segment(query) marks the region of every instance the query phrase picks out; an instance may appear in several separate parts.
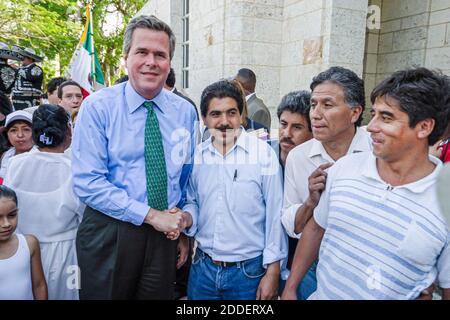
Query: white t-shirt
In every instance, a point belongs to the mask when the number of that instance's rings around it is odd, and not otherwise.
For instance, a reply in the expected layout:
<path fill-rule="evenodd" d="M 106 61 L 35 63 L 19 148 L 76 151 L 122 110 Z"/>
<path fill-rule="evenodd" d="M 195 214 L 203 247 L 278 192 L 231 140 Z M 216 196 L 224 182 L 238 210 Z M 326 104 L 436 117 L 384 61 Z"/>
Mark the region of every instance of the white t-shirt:
<path fill-rule="evenodd" d="M 329 170 L 326 188 L 314 213 L 314 220 L 326 230 L 321 244 L 317 272 L 317 291 L 309 298 L 314 299 L 415 299 L 438 278 L 441 287 L 450 289 L 450 240 L 449 229 L 440 211 L 436 193 L 436 181 L 442 165 L 437 158 L 429 157 L 437 166 L 431 174 L 415 182 L 400 186 L 393 187 L 385 183 L 378 174 L 375 156 L 370 152 L 366 152 L 347 156 L 341 159 Z"/>

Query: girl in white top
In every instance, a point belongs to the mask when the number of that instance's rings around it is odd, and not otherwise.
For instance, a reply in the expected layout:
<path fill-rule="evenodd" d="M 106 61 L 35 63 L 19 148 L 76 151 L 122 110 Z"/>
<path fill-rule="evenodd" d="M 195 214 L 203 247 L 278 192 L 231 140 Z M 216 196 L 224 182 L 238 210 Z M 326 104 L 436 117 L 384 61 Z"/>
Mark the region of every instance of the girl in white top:
<path fill-rule="evenodd" d="M 47 288 L 43 272 L 40 255 L 39 242 L 34 236 L 30 235 L 15 234 L 18 218 L 17 198 L 14 191 L 4 186 L 0 186 L 0 300 L 47 300 Z"/>
<path fill-rule="evenodd" d="M 70 153 L 64 152 L 71 142 L 71 130 L 69 120 L 69 116 L 62 107 L 54 105 L 41 105 L 35 112 L 33 116 L 33 139 L 38 148 L 29 152 L 16 156 L 11 160 L 4 183 L 16 191 L 19 201 L 19 208 L 21 212 L 18 228 L 21 232 L 34 234 L 39 240 L 42 254 L 42 262 L 48 286 L 49 300 L 78 300 L 79 275 L 75 244 L 76 234 L 85 207 L 73 192 Z"/>

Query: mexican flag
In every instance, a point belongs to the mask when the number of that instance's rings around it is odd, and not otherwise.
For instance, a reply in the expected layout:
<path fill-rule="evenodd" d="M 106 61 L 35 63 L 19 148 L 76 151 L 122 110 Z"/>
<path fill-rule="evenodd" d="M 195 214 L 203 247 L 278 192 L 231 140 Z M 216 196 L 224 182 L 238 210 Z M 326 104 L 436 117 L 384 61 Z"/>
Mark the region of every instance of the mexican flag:
<path fill-rule="evenodd" d="M 90 7 L 88 4 L 86 11 L 86 24 L 80 40 L 73 55 L 66 74 L 66 77 L 71 79 L 80 84 L 83 89 L 83 96 L 85 97 L 97 90 L 98 90 L 104 87 L 104 79 L 100 64 L 94 47 L 94 41 L 92 29 L 92 20 Z"/>

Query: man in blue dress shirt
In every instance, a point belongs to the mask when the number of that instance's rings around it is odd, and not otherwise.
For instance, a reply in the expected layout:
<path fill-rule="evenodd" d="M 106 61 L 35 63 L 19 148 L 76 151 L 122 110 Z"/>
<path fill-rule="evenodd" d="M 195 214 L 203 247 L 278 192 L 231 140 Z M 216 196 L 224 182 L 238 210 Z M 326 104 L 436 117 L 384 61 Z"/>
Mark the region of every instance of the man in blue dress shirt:
<path fill-rule="evenodd" d="M 241 113 L 243 109 L 243 94 L 235 82 L 225 80 L 210 85 L 203 92 L 201 100 L 201 115 L 211 134 L 210 138 L 197 147 L 194 162 L 194 166 L 189 182 L 186 204 L 183 209 L 185 232 L 188 236 L 194 236 L 198 244 L 191 268 L 188 284 L 188 299 L 273 299 L 277 294 L 281 260 L 287 256 L 287 240 L 280 221 L 282 206 L 282 175 L 276 154 L 267 143 L 245 132 L 241 125 Z"/>
<path fill-rule="evenodd" d="M 195 144 L 195 112 L 188 102 L 163 88 L 169 69 L 175 46 L 175 38 L 169 26 L 153 16 L 140 16 L 129 22 L 124 37 L 124 56 L 129 77 L 129 81 L 99 91 L 91 95 L 83 102 L 78 117 L 72 146 L 73 160 L 74 190 L 87 206 L 84 217 L 77 234 L 77 252 L 81 275 L 80 299 L 172 299 L 175 273 L 177 242 L 166 239 L 164 232 L 178 232 L 182 224 L 182 215 L 178 212 L 170 213 L 168 209 L 183 206 L 183 197 L 192 165 L 192 157 Z"/>

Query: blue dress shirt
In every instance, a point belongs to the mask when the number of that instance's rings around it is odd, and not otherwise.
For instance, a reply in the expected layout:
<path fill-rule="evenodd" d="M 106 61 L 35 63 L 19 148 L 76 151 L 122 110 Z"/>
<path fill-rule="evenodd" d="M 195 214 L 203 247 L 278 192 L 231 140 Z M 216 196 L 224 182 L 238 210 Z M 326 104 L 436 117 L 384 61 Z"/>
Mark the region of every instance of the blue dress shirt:
<path fill-rule="evenodd" d="M 283 193 L 281 170 L 275 153 L 267 143 L 247 133 L 243 129 L 234 147 L 223 157 L 214 147 L 210 138 L 197 147 L 194 160 L 194 167 L 189 181 L 186 204 L 182 210 L 190 213 L 194 223 L 185 233 L 189 236 L 194 236 L 198 243 L 198 247 L 216 260 L 230 262 L 241 261 L 256 257 L 263 254 L 263 262 L 264 266 L 287 257 L 287 239 L 281 224 L 281 216 Z"/>
<path fill-rule="evenodd" d="M 144 150 L 144 134 L 147 111 L 143 104 L 146 100 L 135 91 L 128 81 L 99 91 L 91 95 L 82 103 L 75 127 L 72 145 L 72 159 L 74 191 L 86 205 L 114 218 L 137 225 L 141 225 L 150 208 L 147 204 Z M 192 166 L 192 159 L 196 138 L 196 113 L 191 104 L 180 97 L 162 88 L 160 93 L 153 99 L 163 141 L 168 180 L 168 200 L 169 208 L 183 205 L 183 198 Z"/>

